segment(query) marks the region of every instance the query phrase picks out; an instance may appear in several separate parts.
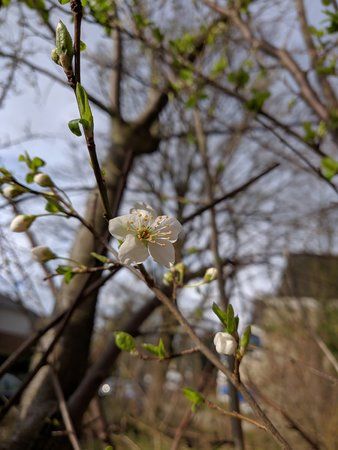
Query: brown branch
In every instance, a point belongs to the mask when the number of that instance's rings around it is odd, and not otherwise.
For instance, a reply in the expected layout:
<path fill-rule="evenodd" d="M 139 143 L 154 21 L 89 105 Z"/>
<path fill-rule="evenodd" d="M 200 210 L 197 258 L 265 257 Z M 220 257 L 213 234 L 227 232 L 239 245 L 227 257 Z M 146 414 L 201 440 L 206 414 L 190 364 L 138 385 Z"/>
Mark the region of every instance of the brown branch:
<path fill-rule="evenodd" d="M 112 109 L 118 118 L 121 118 L 121 89 L 123 66 L 123 47 L 121 31 L 118 27 L 113 28 L 112 36 L 115 41 L 114 64 L 114 70 L 112 71 L 111 82 L 111 95 Z M 118 14 L 116 1 L 113 6 L 115 10 L 114 13 L 114 21 L 118 22 Z"/>
<path fill-rule="evenodd" d="M 209 0 L 203 0 L 205 4 L 225 17 L 232 21 L 235 26 L 239 29 L 246 41 L 250 44 L 253 49 L 261 49 L 268 55 L 278 60 L 286 68 L 296 81 L 304 99 L 309 106 L 313 109 L 320 118 L 326 122 L 329 118 L 329 114 L 326 108 L 323 104 L 315 91 L 310 84 L 305 73 L 287 50 L 278 48 L 263 39 L 257 38 L 249 27 L 247 23 L 243 21 L 240 15 L 236 9 L 229 8 L 227 9 L 221 7 Z"/>
<path fill-rule="evenodd" d="M 213 255 L 214 264 L 217 271 L 217 282 L 219 299 L 223 309 L 226 310 L 229 302 L 225 289 L 225 280 L 222 261 L 220 256 L 219 245 L 219 236 L 217 224 L 215 206 L 211 206 L 210 211 L 211 243 L 211 248 Z M 209 204 L 214 203 L 214 196 L 213 181 L 210 169 L 208 154 L 207 144 L 201 120 L 199 110 L 194 110 L 194 117 L 197 143 L 201 156 L 205 173 L 206 188 Z M 241 422 L 233 414 L 231 421 L 232 437 L 236 449 L 244 450 L 244 437 Z M 239 415 L 240 409 L 238 393 L 233 385 L 229 383 L 230 408 L 231 408 Z M 234 361 L 231 361 L 231 365 L 234 365 Z M 233 360 L 233 357 L 228 358 Z"/>
<path fill-rule="evenodd" d="M 292 145 L 282 136 L 269 125 L 257 117 L 256 119 L 259 123 L 270 132 L 284 145 L 288 148 L 302 161 L 303 161 L 306 166 L 309 167 L 312 172 L 326 183 L 327 183 L 337 194 L 338 190 L 334 183 L 325 177 L 322 172 L 307 159 L 303 156 L 301 152 Z"/>
<path fill-rule="evenodd" d="M 191 407 L 188 407 L 183 415 L 180 423 L 175 431 L 174 438 L 170 450 L 178 450 L 179 444 L 185 430 L 189 425 L 194 415 Z M 198 383 L 197 388 L 198 392 L 202 393 L 207 387 L 211 379 L 211 375 L 213 370 L 213 366 L 208 360 L 206 364 L 205 364 Z"/>
<path fill-rule="evenodd" d="M 235 377 L 227 367 L 223 365 L 219 359 L 200 339 L 190 325 L 187 320 L 168 297 L 156 286 L 154 281 L 145 270 L 143 266 L 139 264 L 140 271 L 146 284 L 149 288 L 156 296 L 160 301 L 172 314 L 184 329 L 193 342 L 200 348 L 200 350 L 209 361 L 227 377 L 234 386 L 243 396 L 255 413 L 262 421 L 269 433 L 282 448 L 287 450 L 291 450 L 292 448 L 266 415 L 244 384 Z"/>
<path fill-rule="evenodd" d="M 101 199 L 104 207 L 107 220 L 113 217 L 112 212 L 109 201 L 106 183 L 102 174 L 96 151 L 96 146 L 95 141 L 93 135 L 90 135 L 86 129 L 84 129 L 84 132 L 86 140 L 87 147 L 90 157 L 95 177 L 98 187 L 100 194 Z"/>
<path fill-rule="evenodd" d="M 81 72 L 80 63 L 81 59 L 80 55 L 81 49 L 80 50 L 81 42 L 81 32 L 82 10 L 82 5 L 81 0 L 71 0 L 70 5 L 73 16 L 74 22 L 74 50 L 75 68 L 74 73 L 75 71 L 75 79 L 76 83 L 81 83 Z"/>
<path fill-rule="evenodd" d="M 31 62 L 26 59 L 15 54 L 7 53 L 1 50 L 0 52 L 0 56 L 5 58 L 14 59 L 18 62 L 28 67 L 33 70 L 46 76 L 60 84 L 64 86 L 68 86 L 69 84 L 68 82 L 62 79 L 55 75 L 51 72 L 46 69 L 35 64 Z M 111 117 L 115 117 L 113 111 L 105 105 L 99 100 L 88 93 L 88 99 L 100 109 L 106 113 Z"/>
<path fill-rule="evenodd" d="M 296 7 L 302 31 L 303 38 L 306 46 L 312 68 L 316 74 L 319 82 L 322 87 L 323 93 L 327 102 L 332 105 L 336 105 L 337 99 L 335 92 L 325 74 L 318 73 L 317 67 L 320 61 L 316 47 L 313 41 L 313 38 L 310 32 L 310 27 L 307 18 L 304 0 L 296 0 Z"/>
<path fill-rule="evenodd" d="M 232 198 L 238 194 L 244 191 L 249 187 L 262 178 L 280 166 L 280 164 L 276 163 L 265 169 L 259 174 L 251 178 L 237 188 L 231 191 L 216 199 L 210 203 L 198 209 L 194 212 L 187 216 L 182 219 L 182 225 L 192 220 L 206 211 L 224 201 Z"/>
<path fill-rule="evenodd" d="M 267 427 L 258 422 L 237 412 L 233 411 L 231 412 L 224 409 L 215 403 L 207 399 L 203 400 L 208 407 L 217 411 L 224 415 L 234 418 L 238 419 L 240 421 L 245 421 L 254 425 L 259 428 L 265 430 L 263 431 L 267 431 Z"/>
<path fill-rule="evenodd" d="M 267 397 L 259 390 L 258 390 L 257 386 L 253 384 L 251 380 L 249 382 L 250 386 L 258 397 L 260 397 L 262 401 L 275 410 L 279 412 L 293 430 L 295 430 L 310 446 L 314 450 L 320 450 L 321 446 L 319 442 L 316 441 L 311 437 L 307 433 L 300 424 L 299 424 L 281 407 L 276 403 Z"/>
<path fill-rule="evenodd" d="M 48 363 L 48 358 L 62 335 L 65 329 L 77 308 L 81 303 L 101 286 L 102 279 L 97 280 L 97 283 L 90 284 L 91 279 L 88 279 L 71 306 L 65 312 L 61 313 L 63 317 L 60 325 L 52 341 L 45 351 L 39 361 L 25 379 L 18 390 L 3 407 L 0 411 L 0 422 L 12 407 L 19 402 L 22 395 L 30 383 L 42 367 Z M 111 273 L 109 278 L 115 274 L 120 269 L 116 269 L 116 271 Z M 42 334 L 45 334 L 47 330 L 45 328 Z M 14 364 L 12 360 L 10 365 Z M 58 324 L 59 320 L 55 323 Z M 105 281 L 107 281 L 107 276 Z"/>
<path fill-rule="evenodd" d="M 63 392 L 58 378 L 54 369 L 50 364 L 50 371 L 51 377 L 55 392 L 58 402 L 60 411 L 67 433 L 70 442 L 74 450 L 81 450 L 81 448 L 75 432 L 74 428 L 67 406 Z"/>
<path fill-rule="evenodd" d="M 187 349 L 181 351 L 177 353 L 174 353 L 170 355 L 160 358 L 161 357 L 151 356 L 145 355 L 138 352 L 136 356 L 143 360 L 148 361 L 154 361 L 161 362 L 166 361 L 188 355 L 198 352 L 199 352 L 199 348 L 195 347 Z"/>

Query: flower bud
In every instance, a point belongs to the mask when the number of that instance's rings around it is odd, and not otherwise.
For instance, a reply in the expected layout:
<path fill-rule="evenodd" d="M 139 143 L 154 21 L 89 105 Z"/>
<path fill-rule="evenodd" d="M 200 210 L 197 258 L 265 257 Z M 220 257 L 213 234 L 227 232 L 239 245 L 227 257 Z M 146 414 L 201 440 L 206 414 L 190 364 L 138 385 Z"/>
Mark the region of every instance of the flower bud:
<path fill-rule="evenodd" d="M 50 248 L 46 246 L 38 246 L 31 249 L 32 254 L 34 259 L 38 261 L 43 263 L 56 258 L 56 256 Z"/>
<path fill-rule="evenodd" d="M 2 192 L 5 197 L 8 198 L 14 198 L 20 195 L 25 192 L 25 189 L 18 185 L 12 184 L 10 185 L 5 187 Z"/>
<path fill-rule="evenodd" d="M 217 269 L 212 267 L 213 268 L 209 268 L 206 270 L 203 280 L 204 278 L 204 282 L 208 283 L 214 281 L 217 277 Z"/>
<path fill-rule="evenodd" d="M 43 187 L 51 187 L 54 185 L 53 182 L 49 176 L 50 175 L 48 175 L 44 173 L 37 173 L 34 177 L 33 181 L 37 184 Z"/>
<path fill-rule="evenodd" d="M 12 221 L 10 225 L 10 230 L 14 232 L 23 232 L 27 230 L 35 219 L 36 219 L 36 216 L 32 215 L 17 215 Z"/>
<path fill-rule="evenodd" d="M 166 286 L 170 286 L 173 282 L 174 276 L 172 272 L 170 271 L 169 271 L 165 273 L 163 277 L 163 282 Z"/>
<path fill-rule="evenodd" d="M 61 65 L 60 62 L 59 56 L 56 48 L 54 48 L 51 53 L 51 58 L 56 64 Z"/>
<path fill-rule="evenodd" d="M 231 334 L 224 332 L 219 332 L 215 334 L 214 340 L 214 344 L 216 348 L 217 353 L 222 354 L 229 355 L 233 355 L 235 352 L 237 348 L 237 343 L 235 339 Z"/>
<path fill-rule="evenodd" d="M 72 60 L 73 56 L 73 44 L 71 36 L 66 27 L 61 20 L 60 20 L 56 28 L 56 52 L 59 57 L 59 62 L 62 67 L 66 70 L 71 69 Z"/>

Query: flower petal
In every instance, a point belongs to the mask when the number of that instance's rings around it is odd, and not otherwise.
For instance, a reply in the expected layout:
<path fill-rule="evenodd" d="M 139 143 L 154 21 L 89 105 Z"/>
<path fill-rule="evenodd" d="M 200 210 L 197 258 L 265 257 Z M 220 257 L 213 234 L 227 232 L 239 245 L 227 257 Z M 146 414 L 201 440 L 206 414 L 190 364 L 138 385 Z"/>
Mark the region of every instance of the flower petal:
<path fill-rule="evenodd" d="M 174 247 L 170 241 L 166 240 L 157 240 L 156 243 L 151 243 L 149 242 L 148 246 L 149 252 L 153 259 L 160 264 L 166 267 L 168 267 L 175 262 L 175 252 Z"/>
<path fill-rule="evenodd" d="M 132 215 L 123 215 L 109 220 L 109 231 L 115 238 L 120 240 L 124 240 L 129 232 L 127 228 L 128 226 L 128 222 L 132 219 Z"/>
<path fill-rule="evenodd" d="M 151 226 L 156 232 L 161 233 L 159 237 L 163 239 L 167 239 L 171 242 L 177 242 L 178 236 L 182 229 L 182 226 L 176 218 L 170 217 L 164 215 L 162 216 L 158 216 L 155 220 Z"/>
<path fill-rule="evenodd" d="M 142 214 L 150 216 L 156 216 L 156 212 L 155 211 L 150 205 L 145 203 L 146 202 L 138 202 L 140 203 L 136 203 L 133 208 L 130 209 L 130 213 L 133 214 L 141 212 Z"/>
<path fill-rule="evenodd" d="M 138 264 L 143 262 L 148 256 L 148 251 L 146 246 L 135 236 L 131 234 L 128 234 L 125 240 L 121 246 L 120 246 L 118 254 L 119 254 L 119 258 L 122 264 Z"/>

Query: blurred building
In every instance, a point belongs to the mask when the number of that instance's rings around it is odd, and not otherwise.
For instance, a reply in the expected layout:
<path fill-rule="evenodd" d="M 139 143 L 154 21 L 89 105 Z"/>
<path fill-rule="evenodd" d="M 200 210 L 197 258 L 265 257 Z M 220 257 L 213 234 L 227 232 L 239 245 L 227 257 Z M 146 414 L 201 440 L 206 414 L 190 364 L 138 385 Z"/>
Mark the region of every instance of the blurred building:
<path fill-rule="evenodd" d="M 252 377 L 256 379 L 268 372 L 271 365 L 273 353 L 275 359 L 284 360 L 286 347 L 287 349 L 287 358 L 300 357 L 302 347 L 307 348 L 312 345 L 321 345 L 328 355 L 338 356 L 337 338 L 338 308 L 338 257 L 330 255 L 303 254 L 290 254 L 287 260 L 276 295 L 265 297 L 257 300 L 253 319 L 254 327 L 254 336 L 259 336 L 259 345 L 251 341 L 252 346 L 242 363 L 242 370 L 244 378 L 249 376 L 249 370 Z M 329 364 L 328 359 L 324 365 Z M 289 344 L 293 341 L 294 345 Z"/>

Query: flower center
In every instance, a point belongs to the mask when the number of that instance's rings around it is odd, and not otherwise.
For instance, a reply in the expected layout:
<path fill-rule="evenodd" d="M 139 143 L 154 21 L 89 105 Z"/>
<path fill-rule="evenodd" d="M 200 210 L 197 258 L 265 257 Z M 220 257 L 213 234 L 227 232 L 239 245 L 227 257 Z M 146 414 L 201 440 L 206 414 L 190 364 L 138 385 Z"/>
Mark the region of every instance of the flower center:
<path fill-rule="evenodd" d="M 140 228 L 137 233 L 137 237 L 141 240 L 148 240 L 151 236 L 151 231 L 147 228 Z"/>

